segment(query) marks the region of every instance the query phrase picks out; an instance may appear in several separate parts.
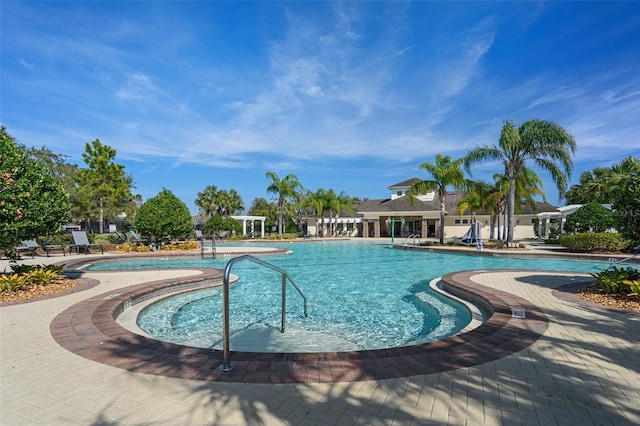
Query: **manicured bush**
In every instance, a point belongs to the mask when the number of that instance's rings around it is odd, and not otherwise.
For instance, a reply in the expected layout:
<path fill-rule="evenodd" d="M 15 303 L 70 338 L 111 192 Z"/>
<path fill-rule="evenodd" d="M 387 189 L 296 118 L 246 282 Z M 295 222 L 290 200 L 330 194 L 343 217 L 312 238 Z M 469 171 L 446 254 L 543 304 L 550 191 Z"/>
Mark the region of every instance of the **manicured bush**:
<path fill-rule="evenodd" d="M 564 227 L 564 231 L 568 233 L 583 233 L 590 232 L 601 233 L 613 228 L 615 224 L 613 216 L 610 210 L 600 204 L 591 202 L 579 208 L 573 213 L 567 216 Z"/>
<path fill-rule="evenodd" d="M 559 243 L 571 252 L 611 252 L 623 250 L 627 245 L 620 234 L 612 233 L 580 233 L 578 234 L 565 234 L 560 236 Z"/>
<path fill-rule="evenodd" d="M 192 234 L 193 225 L 191 215 L 187 206 L 170 191 L 164 188 L 157 196 L 149 199 L 141 206 L 136 215 L 135 225 L 138 231 L 152 243 L 161 243 L 165 238 L 174 239 L 178 239 L 185 238 Z"/>

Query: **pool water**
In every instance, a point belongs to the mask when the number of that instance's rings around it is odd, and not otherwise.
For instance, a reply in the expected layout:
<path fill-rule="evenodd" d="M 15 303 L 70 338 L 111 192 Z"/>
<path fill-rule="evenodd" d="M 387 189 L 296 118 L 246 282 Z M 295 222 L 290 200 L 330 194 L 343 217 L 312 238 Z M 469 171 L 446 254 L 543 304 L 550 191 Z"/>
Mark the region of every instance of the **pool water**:
<path fill-rule="evenodd" d="M 536 259 L 478 256 L 437 252 L 390 249 L 388 244 L 357 242 L 302 243 L 276 244 L 290 250 L 292 254 L 266 257 L 267 261 L 286 270 L 308 298 L 308 318 L 304 318 L 302 300 L 292 287 L 287 286 L 287 335 L 296 342 L 291 351 L 330 351 L 385 348 L 412 345 L 442 339 L 460 332 L 472 318 L 466 306 L 442 296 L 429 287 L 429 281 L 449 272 L 473 269 L 525 269 L 597 272 L 606 268 L 609 263 L 558 259 Z M 159 340 L 199 347 L 219 347 L 221 339 L 222 309 L 220 288 L 195 291 L 170 297 L 148 307 L 139 314 L 138 326 Z M 280 323 L 281 289 L 281 275 L 276 272 L 251 262 L 240 262 L 234 265 L 232 272 L 241 278 L 230 287 L 230 323 L 232 345 L 244 332 L 249 339 L 257 338 L 247 330 L 260 330 L 273 336 Z M 207 267 L 224 268 L 228 259 L 197 258 L 143 259 L 90 265 L 89 270 L 149 269 L 183 267 Z M 322 346 L 316 350 L 308 348 Z"/>

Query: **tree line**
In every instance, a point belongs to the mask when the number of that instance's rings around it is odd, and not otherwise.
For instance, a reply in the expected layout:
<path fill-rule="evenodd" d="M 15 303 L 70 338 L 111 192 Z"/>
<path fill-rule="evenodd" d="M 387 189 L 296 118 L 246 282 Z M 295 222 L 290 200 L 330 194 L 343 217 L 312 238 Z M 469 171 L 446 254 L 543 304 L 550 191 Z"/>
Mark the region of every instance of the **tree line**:
<path fill-rule="evenodd" d="M 535 206 L 535 196 L 545 199 L 541 180 L 529 164 L 550 174 L 561 196 L 569 202 L 582 204 L 591 201 L 612 205 L 618 230 L 633 243 L 640 244 L 640 175 L 638 158 L 629 157 L 609 168 L 600 167 L 582 174 L 579 183 L 567 190 L 576 143 L 572 136 L 557 123 L 541 120 L 530 120 L 519 126 L 510 121 L 504 122 L 497 145 L 479 145 L 468 152 L 465 157 L 454 160 L 449 156 L 437 154 L 434 162 L 424 162 L 418 167 L 428 174 L 427 178 L 413 184 L 407 193 L 408 200 L 415 205 L 418 196 L 434 190 L 440 203 L 440 243 L 443 243 L 446 197 L 449 190 L 464 190 L 465 196 L 458 204 L 459 213 L 482 210 L 491 214 L 491 237 L 513 242 L 514 217 L 524 203 Z M 139 228 L 142 233 L 154 240 L 162 238 L 170 230 L 172 235 L 187 236 L 194 228 L 187 206 L 167 189 L 143 203 L 140 195 L 133 195 L 134 181 L 122 165 L 115 162 L 116 151 L 98 139 L 86 144 L 82 157 L 86 167 L 69 163 L 66 156 L 54 153 L 44 147 L 38 149 L 21 146 L 1 126 L 0 133 L 0 245 L 6 253 L 21 239 L 31 238 L 59 230 L 62 224 L 69 222 L 83 223 L 90 228 L 92 223 L 97 223 L 100 233 L 104 232 L 103 223 L 118 218 Z M 329 218 L 329 222 L 320 221 L 320 231 L 324 236 L 327 225 L 329 235 L 335 235 L 338 215 L 353 214 L 358 198 L 330 189 L 306 190 L 293 173 L 281 178 L 270 170 L 265 176 L 267 180 L 266 192 L 274 197 L 271 201 L 257 197 L 248 210 L 249 215 L 267 217 L 267 227 L 277 226 L 278 234 L 300 231 L 303 217 Z M 207 185 L 197 196 L 195 203 L 200 210 L 197 218 L 205 222 L 212 221 L 209 228 L 212 233 L 224 229 L 237 230 L 237 221 L 228 220 L 231 215 L 242 213 L 245 207 L 242 197 L 233 189 L 219 189 L 214 185 Z M 472 179 L 472 167 L 483 162 L 498 162 L 503 168 L 503 173 L 495 173 L 491 183 Z M 164 228 L 157 228 L 163 223 L 151 217 L 171 208 L 175 217 L 165 220 Z M 185 223 L 177 227 L 175 221 Z"/>

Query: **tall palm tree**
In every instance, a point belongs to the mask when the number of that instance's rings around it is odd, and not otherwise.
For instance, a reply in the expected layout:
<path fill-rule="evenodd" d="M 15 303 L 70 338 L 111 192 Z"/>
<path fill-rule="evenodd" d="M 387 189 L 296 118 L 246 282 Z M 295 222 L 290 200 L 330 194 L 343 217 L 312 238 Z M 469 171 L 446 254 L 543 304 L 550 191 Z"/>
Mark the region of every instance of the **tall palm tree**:
<path fill-rule="evenodd" d="M 485 145 L 478 146 L 469 152 L 464 162 L 467 169 L 473 164 L 486 161 L 497 160 L 503 163 L 509 184 L 509 191 L 507 201 L 507 215 L 508 219 L 507 240 L 510 244 L 513 240 L 516 190 L 516 181 L 527 161 L 531 160 L 540 168 L 549 172 L 562 198 L 566 190 L 572 167 L 572 155 L 577 147 L 574 139 L 566 130 L 556 123 L 549 121 L 533 119 L 523 123 L 519 128 L 511 121 L 506 121 L 503 125 L 498 145 L 489 146 Z"/>
<path fill-rule="evenodd" d="M 314 213 L 316 221 L 316 224 L 319 224 L 316 233 L 317 236 L 324 234 L 324 223 L 322 219 L 326 206 L 326 192 L 323 188 L 319 188 L 314 192 L 309 191 L 304 198 L 303 206 L 311 209 Z"/>
<path fill-rule="evenodd" d="M 218 205 L 218 188 L 214 185 L 208 185 L 202 192 L 198 192 L 197 197 L 195 203 L 205 214 L 207 218 L 216 213 Z"/>
<path fill-rule="evenodd" d="M 275 194 L 278 196 L 279 221 L 278 225 L 279 231 L 279 235 L 283 234 L 285 204 L 290 201 L 294 201 L 298 199 L 302 186 L 294 174 L 289 174 L 281 179 L 273 172 L 270 171 L 266 173 L 266 177 L 272 181 L 267 188 L 267 192 Z"/>
<path fill-rule="evenodd" d="M 240 195 L 233 189 L 227 191 L 224 190 L 219 192 L 219 202 L 218 202 L 220 210 L 224 215 L 229 216 L 235 214 L 244 210 L 244 204 L 242 199 Z"/>
<path fill-rule="evenodd" d="M 407 199 L 414 206 L 416 198 L 431 191 L 437 191 L 438 199 L 440 203 L 440 231 L 439 240 L 440 244 L 444 244 L 444 230 L 445 226 L 444 222 L 446 211 L 446 198 L 447 188 L 461 189 L 465 188 L 467 183 L 462 168 L 464 159 L 460 159 L 453 161 L 450 156 L 445 156 L 437 154 L 435 163 L 424 162 L 418 167 L 425 170 L 431 175 L 432 179 L 414 183 L 407 192 Z"/>
<path fill-rule="evenodd" d="M 331 235 L 335 236 L 337 225 L 337 221 L 340 213 L 345 211 L 353 215 L 353 198 L 349 196 L 343 191 L 336 195 L 332 188 L 327 192 L 328 196 L 327 203 L 329 210 L 330 214 L 330 218 L 333 219 L 333 226 L 331 231 Z M 335 213 L 335 216 L 332 214 Z"/>

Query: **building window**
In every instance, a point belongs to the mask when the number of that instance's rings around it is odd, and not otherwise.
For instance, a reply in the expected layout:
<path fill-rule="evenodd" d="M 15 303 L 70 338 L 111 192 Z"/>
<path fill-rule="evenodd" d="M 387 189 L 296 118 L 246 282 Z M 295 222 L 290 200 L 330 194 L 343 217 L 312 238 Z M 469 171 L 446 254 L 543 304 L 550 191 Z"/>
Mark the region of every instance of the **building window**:
<path fill-rule="evenodd" d="M 398 190 L 397 192 L 397 196 L 401 196 L 403 195 L 403 191 L 402 190 Z"/>
<path fill-rule="evenodd" d="M 462 222 L 462 224 L 468 224 L 469 222 L 469 220 L 468 219 L 464 219 Z"/>
<path fill-rule="evenodd" d="M 460 224 L 461 222 L 461 220 L 459 219 L 455 219 L 454 222 L 454 224 Z"/>

